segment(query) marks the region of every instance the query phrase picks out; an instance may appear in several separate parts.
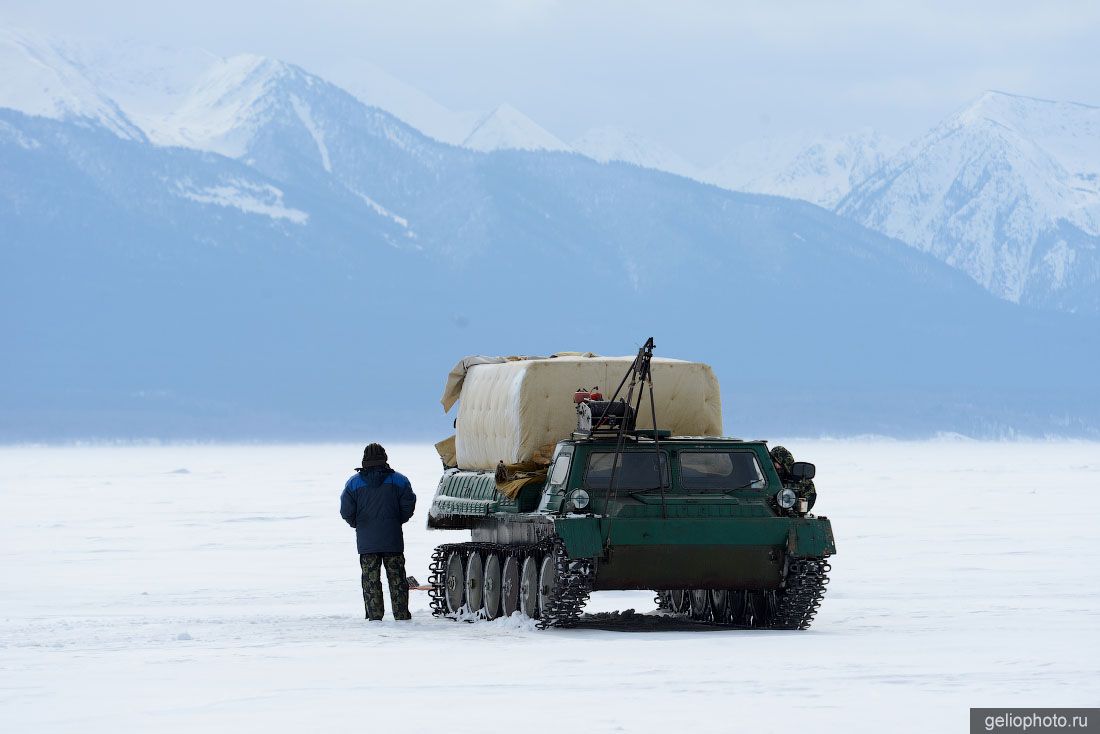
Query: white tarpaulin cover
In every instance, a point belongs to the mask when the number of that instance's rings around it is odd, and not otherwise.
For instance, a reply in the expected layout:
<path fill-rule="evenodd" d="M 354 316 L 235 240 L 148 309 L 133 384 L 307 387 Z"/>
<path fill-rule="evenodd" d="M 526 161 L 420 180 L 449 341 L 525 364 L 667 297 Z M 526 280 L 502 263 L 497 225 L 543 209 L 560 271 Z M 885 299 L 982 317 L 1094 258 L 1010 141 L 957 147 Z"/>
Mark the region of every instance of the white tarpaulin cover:
<path fill-rule="evenodd" d="M 456 457 L 459 468 L 493 470 L 499 461 L 512 465 L 533 459 L 537 452 L 567 438 L 575 430 L 577 418 L 572 397 L 576 389 L 599 387 L 607 400 L 622 378 L 634 357 L 595 357 L 563 356 L 546 359 L 470 364 L 461 383 L 456 435 Z M 677 435 L 722 435 L 720 385 L 707 364 L 656 358 L 651 362 L 658 426 Z M 652 428 L 647 389 L 637 418 L 637 428 Z"/>

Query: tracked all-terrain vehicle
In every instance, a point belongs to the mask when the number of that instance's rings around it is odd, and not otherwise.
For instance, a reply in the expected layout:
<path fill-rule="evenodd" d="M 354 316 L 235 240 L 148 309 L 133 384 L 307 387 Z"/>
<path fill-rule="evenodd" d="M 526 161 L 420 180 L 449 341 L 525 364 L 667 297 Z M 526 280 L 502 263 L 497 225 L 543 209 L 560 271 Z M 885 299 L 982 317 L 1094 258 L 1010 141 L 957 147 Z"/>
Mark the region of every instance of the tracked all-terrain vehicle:
<path fill-rule="evenodd" d="M 578 621 L 591 591 L 643 589 L 656 590 L 658 605 L 670 613 L 724 625 L 776 629 L 808 629 L 825 592 L 830 557 L 836 551 L 829 519 L 811 514 L 804 497 L 781 481 L 764 442 L 711 436 L 683 436 L 659 429 L 653 382 L 652 338 L 629 365 L 626 375 L 610 401 L 584 390 L 560 396 L 576 411 L 577 429 L 556 444 L 544 471 L 532 462 L 471 470 L 453 466 L 444 471 L 429 511 L 430 528 L 470 530 L 472 541 L 442 544 L 435 549 L 431 566 L 430 591 L 435 615 L 490 619 L 518 612 L 539 620 L 539 627 L 570 626 Z M 798 479 L 813 478 L 813 465 L 798 462 L 791 470 Z M 648 412 L 649 428 L 639 428 L 639 415 Z"/>

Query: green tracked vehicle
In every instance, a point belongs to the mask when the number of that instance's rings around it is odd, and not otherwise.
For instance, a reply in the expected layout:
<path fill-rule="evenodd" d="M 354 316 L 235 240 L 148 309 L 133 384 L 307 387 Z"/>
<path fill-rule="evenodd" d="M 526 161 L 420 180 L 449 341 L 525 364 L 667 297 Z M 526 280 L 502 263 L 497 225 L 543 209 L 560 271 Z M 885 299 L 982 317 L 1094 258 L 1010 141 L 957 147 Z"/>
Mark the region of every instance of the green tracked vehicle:
<path fill-rule="evenodd" d="M 498 490 L 498 472 L 449 469 L 442 475 L 429 513 L 428 528 L 471 530 L 472 541 L 439 545 L 432 556 L 430 584 L 433 612 L 439 616 L 493 618 L 518 612 L 539 620 L 539 627 L 566 627 L 578 622 L 591 590 L 656 590 L 658 605 L 669 612 L 720 625 L 772 629 L 808 629 L 824 595 L 835 545 L 829 519 L 811 514 L 804 498 L 780 480 L 764 442 L 705 436 L 670 436 L 666 431 L 634 429 L 634 421 L 646 383 L 652 391 L 649 367 L 653 346 L 651 338 L 639 353 L 615 395 L 630 381 L 625 399 L 577 402 L 578 430 L 557 445 L 544 480 L 527 483 L 510 497 Z M 814 466 L 800 461 L 791 469 L 798 479 L 812 479 Z"/>

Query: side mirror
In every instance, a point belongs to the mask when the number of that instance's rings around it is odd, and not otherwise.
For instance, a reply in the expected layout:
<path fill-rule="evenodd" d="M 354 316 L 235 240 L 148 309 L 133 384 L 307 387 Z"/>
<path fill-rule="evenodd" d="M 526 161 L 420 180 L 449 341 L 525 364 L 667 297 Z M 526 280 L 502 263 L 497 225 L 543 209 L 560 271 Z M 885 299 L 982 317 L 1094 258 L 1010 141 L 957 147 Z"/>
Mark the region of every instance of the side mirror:
<path fill-rule="evenodd" d="M 816 473 L 816 468 L 813 463 L 800 461 L 792 464 L 790 469 L 790 473 L 793 478 L 797 480 L 810 480 L 814 478 Z"/>

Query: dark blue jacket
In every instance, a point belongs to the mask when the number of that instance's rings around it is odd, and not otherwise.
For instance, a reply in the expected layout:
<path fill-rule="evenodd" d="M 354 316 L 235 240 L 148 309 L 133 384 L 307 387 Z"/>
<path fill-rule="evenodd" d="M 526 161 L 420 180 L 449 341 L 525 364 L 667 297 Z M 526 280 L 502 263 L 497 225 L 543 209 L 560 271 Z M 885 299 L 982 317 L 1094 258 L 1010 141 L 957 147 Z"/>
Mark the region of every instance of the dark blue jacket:
<path fill-rule="evenodd" d="M 390 553 L 402 553 L 404 549 L 401 526 L 414 514 L 416 498 L 408 478 L 384 466 L 359 471 L 348 480 L 341 496 L 340 514 L 356 532 L 359 554 Z"/>

